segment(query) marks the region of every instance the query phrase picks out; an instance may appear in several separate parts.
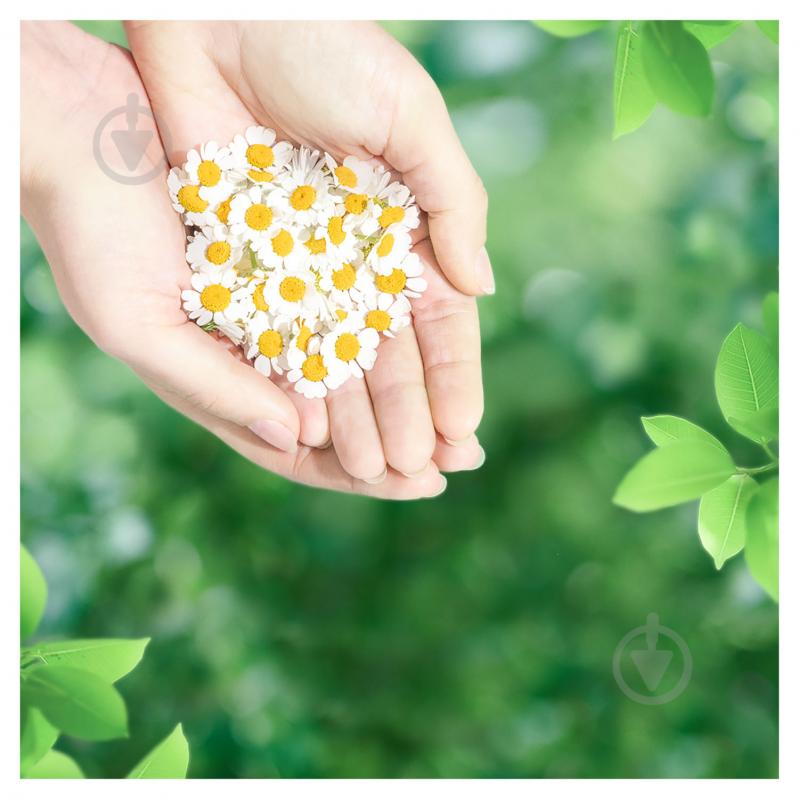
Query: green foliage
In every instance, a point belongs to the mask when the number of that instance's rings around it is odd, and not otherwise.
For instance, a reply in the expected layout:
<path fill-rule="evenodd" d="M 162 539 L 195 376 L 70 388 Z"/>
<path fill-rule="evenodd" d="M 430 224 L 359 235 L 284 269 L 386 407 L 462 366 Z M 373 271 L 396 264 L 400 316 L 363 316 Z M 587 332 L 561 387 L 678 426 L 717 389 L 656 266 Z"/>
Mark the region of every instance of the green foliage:
<path fill-rule="evenodd" d="M 52 748 L 61 734 L 89 741 L 103 741 L 128 736 L 127 712 L 124 700 L 113 684 L 133 670 L 142 658 L 149 639 L 76 639 L 56 642 L 39 642 L 21 649 L 21 705 L 20 772 L 24 778 L 79 778 L 83 776 L 81 769 L 68 755 Z M 179 725 L 171 735 L 148 755 L 132 772 L 132 776 L 185 777 L 189 758 L 188 744 Z M 24 637 L 34 631 L 44 610 L 47 590 L 41 570 L 25 548 L 21 546 L 21 627 Z"/>
<path fill-rule="evenodd" d="M 649 21 L 622 21 L 617 32 L 613 83 L 614 139 L 636 130 L 646 121 L 659 101 L 674 111 L 687 116 L 706 117 L 711 113 L 715 89 L 715 80 L 707 51 L 727 40 L 742 25 L 742 21 L 710 20 L 653 20 Z M 534 21 L 538 27 L 558 37 L 574 37 L 586 34 L 605 26 L 607 21 Z M 777 44 L 778 40 L 778 22 L 758 21 L 757 25 Z"/>
<path fill-rule="evenodd" d="M 20 580 L 20 632 L 22 640 L 35 632 L 45 608 L 47 596 L 47 590 L 45 581 L 40 569 L 25 547 L 21 547 Z"/>
<path fill-rule="evenodd" d="M 169 736 L 148 753 L 128 774 L 128 778 L 137 779 L 180 779 L 186 777 L 189 761 L 189 747 L 180 724 L 178 724 Z"/>
<path fill-rule="evenodd" d="M 646 77 L 655 96 L 668 107 L 682 114 L 692 116 L 706 116 L 710 113 L 714 91 L 714 79 L 707 51 L 696 37 L 686 31 L 680 21 L 654 21 L 645 23 L 642 29 L 642 59 Z"/>
<path fill-rule="evenodd" d="M 616 138 L 637 129 L 649 117 L 657 102 L 644 72 L 642 57 L 642 42 L 640 34 L 640 23 L 629 21 L 621 23 L 617 38 L 614 74 L 614 115 L 615 123 L 613 137 Z"/>
<path fill-rule="evenodd" d="M 685 440 L 655 449 L 642 458 L 627 474 L 620 484 L 614 497 L 614 503 L 634 511 L 649 511 L 671 506 L 697 498 L 718 485 L 734 474 L 735 466 L 729 454 L 712 444 L 700 441 Z"/>
<path fill-rule="evenodd" d="M 766 36 L 772 40 L 775 44 L 779 44 L 779 22 L 776 20 L 761 20 L 756 23 Z"/>
<path fill-rule="evenodd" d="M 763 302 L 763 317 L 769 338 L 739 323 L 725 339 L 716 362 L 715 383 L 717 401 L 726 420 L 733 429 L 762 446 L 769 459 L 768 463 L 754 468 L 736 467 L 730 455 L 717 438 L 693 423 L 679 417 L 664 415 L 641 418 L 645 431 L 658 448 L 641 458 L 623 478 L 613 498 L 617 504 L 634 511 L 654 510 L 701 497 L 698 515 L 699 539 L 719 570 L 728 559 L 745 548 L 745 559 L 754 578 L 776 601 L 778 569 L 778 478 L 772 478 L 762 486 L 752 477 L 778 469 L 777 459 L 769 445 L 778 436 L 778 351 L 776 346 L 778 323 L 778 294 L 771 292 Z"/>
<path fill-rule="evenodd" d="M 608 24 L 607 21 L 597 20 L 535 20 L 534 23 L 543 30 L 558 37 L 567 38 L 578 37 L 592 32 Z"/>
<path fill-rule="evenodd" d="M 737 431 L 758 443 L 768 443 L 778 436 L 777 412 L 779 387 L 777 354 L 764 336 L 739 323 L 723 342 L 715 370 L 715 390 L 720 409 L 728 423 Z"/>
<path fill-rule="evenodd" d="M 755 578 L 774 600 L 778 600 L 779 561 L 778 552 L 778 523 L 779 489 L 778 478 L 773 478 L 762 485 L 750 502 L 746 517 L 746 523 L 748 534 L 745 556 L 748 567 Z"/>

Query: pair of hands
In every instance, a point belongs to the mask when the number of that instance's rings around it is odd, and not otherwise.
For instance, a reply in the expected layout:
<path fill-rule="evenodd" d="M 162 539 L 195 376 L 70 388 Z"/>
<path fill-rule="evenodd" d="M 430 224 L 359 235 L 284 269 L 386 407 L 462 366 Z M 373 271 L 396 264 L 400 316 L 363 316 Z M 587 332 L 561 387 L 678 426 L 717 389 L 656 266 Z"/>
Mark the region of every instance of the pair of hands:
<path fill-rule="evenodd" d="M 23 24 L 23 150 L 22 159 L 23 209 L 51 265 L 60 294 L 73 318 L 102 349 L 131 366 L 160 397 L 262 467 L 310 485 L 395 499 L 435 496 L 447 486 L 442 472 L 477 468 L 485 458 L 475 435 L 483 407 L 476 295 L 494 293 L 493 275 L 484 246 L 487 203 L 483 187 L 461 147 L 435 84 L 408 52 L 376 25 L 361 23 L 128 23 L 127 32 L 134 57 L 65 23 Z M 178 299 L 191 274 L 185 261 L 185 230 L 172 210 L 164 182 L 158 178 L 137 186 L 119 184 L 101 172 L 91 155 L 92 138 L 98 121 L 131 93 L 149 99 L 172 165 L 182 164 L 187 150 L 206 140 L 225 142 L 254 123 L 274 128 L 281 138 L 323 149 L 341 161 L 346 155 L 380 159 L 411 188 L 424 215 L 413 246 L 425 263 L 429 290 L 413 304 L 413 326 L 381 343 L 377 364 L 364 380 L 352 380 L 324 400 L 308 400 L 278 381 L 269 381 L 186 318 Z"/>

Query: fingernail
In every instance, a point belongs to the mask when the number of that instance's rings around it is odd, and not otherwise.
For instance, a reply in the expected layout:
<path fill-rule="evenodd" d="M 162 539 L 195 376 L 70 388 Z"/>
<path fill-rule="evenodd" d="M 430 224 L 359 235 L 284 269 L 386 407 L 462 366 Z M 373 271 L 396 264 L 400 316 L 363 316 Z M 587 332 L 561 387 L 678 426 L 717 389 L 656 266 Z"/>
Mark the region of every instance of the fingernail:
<path fill-rule="evenodd" d="M 407 478 L 412 479 L 420 476 L 427 471 L 427 464 L 422 469 L 416 472 L 411 473 L 399 472 Z"/>
<path fill-rule="evenodd" d="M 322 450 L 326 450 L 332 446 L 332 437 L 329 437 L 327 441 L 323 444 L 318 447 L 318 449 Z"/>
<path fill-rule="evenodd" d="M 381 484 L 386 479 L 387 473 L 387 468 L 384 468 L 383 472 L 379 475 L 377 477 L 368 479 L 364 479 L 364 482 L 371 485 Z"/>
<path fill-rule="evenodd" d="M 484 246 L 480 251 L 477 258 L 476 267 L 477 280 L 484 294 L 492 296 L 495 292 L 495 283 L 490 261 L 486 248 Z"/>
<path fill-rule="evenodd" d="M 483 448 L 479 446 L 479 456 L 477 460 L 473 466 L 468 470 L 476 470 L 482 467 L 485 462 L 486 458 L 486 454 Z"/>
<path fill-rule="evenodd" d="M 439 475 L 441 482 L 440 488 L 434 493 L 430 495 L 430 499 L 436 497 L 442 494 L 446 490 L 447 486 L 447 480 L 443 475 Z"/>
<path fill-rule="evenodd" d="M 297 451 L 297 438 L 287 427 L 280 423 L 272 420 L 260 420 L 249 426 L 249 429 L 267 443 L 279 450 L 291 453 Z"/>
<path fill-rule="evenodd" d="M 467 436 L 465 439 L 455 440 L 444 437 L 445 442 L 452 446 L 460 446 L 468 442 L 471 438 L 471 436 Z"/>

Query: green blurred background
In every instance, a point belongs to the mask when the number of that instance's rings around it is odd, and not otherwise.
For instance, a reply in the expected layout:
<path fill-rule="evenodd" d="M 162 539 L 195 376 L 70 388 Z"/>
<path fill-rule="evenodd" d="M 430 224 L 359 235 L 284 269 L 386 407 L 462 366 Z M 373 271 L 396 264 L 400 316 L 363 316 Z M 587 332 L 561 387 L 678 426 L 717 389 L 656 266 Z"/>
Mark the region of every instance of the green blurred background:
<path fill-rule="evenodd" d="M 394 504 L 304 489 L 261 471 L 161 403 L 122 366 L 97 351 L 63 311 L 37 241 L 22 224 L 22 530 L 51 585 L 43 636 L 154 637 L 141 666 L 120 684 L 131 714 L 131 739 L 103 744 L 61 743 L 92 776 L 116 776 L 181 720 L 192 747 L 192 777 L 766 777 L 778 774 L 778 610 L 751 580 L 739 556 L 719 574 L 699 544 L 691 505 L 640 517 L 611 506 L 610 498 L 621 475 L 648 447 L 637 417 L 663 411 L 685 415 L 721 436 L 741 463 L 759 460 L 749 443 L 726 430 L 714 400 L 712 371 L 722 338 L 739 319 L 759 327 L 760 298 L 777 285 L 777 47 L 750 23 L 712 52 L 719 87 L 711 120 L 686 119 L 660 108 L 639 132 L 612 142 L 612 30 L 573 40 L 554 39 L 526 22 L 401 22 L 386 26 L 413 51 L 437 81 L 491 198 L 489 244 L 498 282 L 497 296 L 481 302 L 487 411 L 479 434 L 488 456 L 481 471 L 452 476 L 446 494 L 432 501 Z M 694 676 L 682 697 L 660 708 L 637 705 L 619 692 L 610 662 L 617 642 L 651 612 L 685 638 L 694 658 Z M 124 42 L 119 22 L 84 23 L 105 38 Z"/>

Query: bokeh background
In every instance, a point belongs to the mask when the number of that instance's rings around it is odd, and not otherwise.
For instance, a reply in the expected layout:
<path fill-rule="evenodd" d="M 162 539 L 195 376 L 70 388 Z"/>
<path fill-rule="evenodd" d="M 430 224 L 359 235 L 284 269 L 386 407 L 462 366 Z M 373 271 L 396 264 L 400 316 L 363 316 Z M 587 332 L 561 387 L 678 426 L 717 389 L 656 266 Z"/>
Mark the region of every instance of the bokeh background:
<path fill-rule="evenodd" d="M 695 420 L 722 438 L 742 463 L 757 463 L 758 453 L 725 427 L 714 400 L 712 370 L 721 340 L 739 319 L 758 327 L 760 298 L 777 285 L 777 48 L 750 22 L 712 52 L 719 87 L 711 120 L 684 119 L 662 108 L 635 134 L 611 141 L 614 33 L 607 29 L 573 41 L 553 38 L 525 22 L 401 22 L 386 26 L 415 53 L 437 82 L 491 197 L 489 246 L 498 282 L 497 296 L 481 301 L 487 412 L 479 433 L 488 457 L 481 471 L 453 476 L 445 495 L 432 501 L 395 505 L 298 487 L 256 468 L 155 398 L 122 366 L 97 351 L 64 313 L 37 242 L 22 224 L 22 537 L 44 569 L 51 591 L 42 633 L 49 636 L 153 636 L 144 662 L 119 685 L 131 709 L 131 739 L 103 744 L 62 741 L 91 776 L 118 776 L 180 720 L 192 745 L 192 777 L 767 777 L 777 775 L 778 610 L 751 580 L 739 556 L 718 573 L 698 543 L 693 505 L 638 517 L 609 502 L 620 475 L 649 447 L 637 417 L 671 411 Z M 619 692 L 610 664 L 616 643 L 652 611 L 686 640 L 694 659 L 693 679 L 682 697 L 660 708 L 637 705 Z M 124 43 L 118 22 L 83 23 L 96 34 Z"/>

